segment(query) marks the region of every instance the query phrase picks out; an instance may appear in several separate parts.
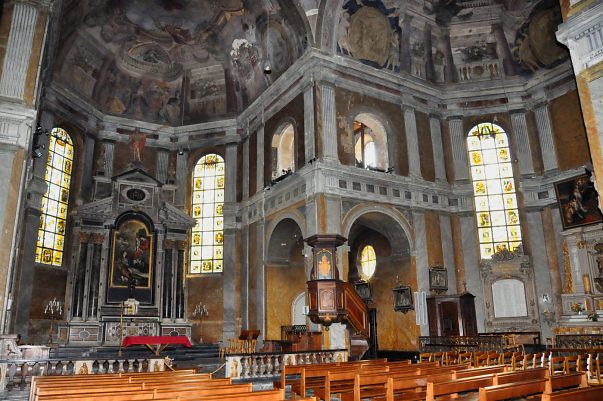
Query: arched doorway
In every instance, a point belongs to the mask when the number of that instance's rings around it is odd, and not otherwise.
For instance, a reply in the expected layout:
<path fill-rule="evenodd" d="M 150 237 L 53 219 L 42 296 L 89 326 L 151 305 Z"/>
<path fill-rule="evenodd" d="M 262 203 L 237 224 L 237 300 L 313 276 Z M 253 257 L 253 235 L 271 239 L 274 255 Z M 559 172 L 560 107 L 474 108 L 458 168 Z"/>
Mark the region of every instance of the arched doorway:
<path fill-rule="evenodd" d="M 285 218 L 277 224 L 272 232 L 268 243 L 265 272 L 265 287 L 266 301 L 265 305 L 266 327 L 266 333 L 265 338 L 271 340 L 280 339 L 281 325 L 291 325 L 293 318 L 292 304 L 300 293 L 305 291 L 306 276 L 305 272 L 303 250 L 304 245 L 302 231 L 298 224 L 292 218 Z"/>
<path fill-rule="evenodd" d="M 354 282 L 362 279 L 370 283 L 372 294 L 372 301 L 368 306 L 377 309 L 377 338 L 380 349 L 401 349 L 416 348 L 416 339 L 419 334 L 419 330 L 415 323 L 415 316 L 413 311 L 405 314 L 394 312 L 392 290 L 398 283 L 410 284 L 416 290 L 417 284 L 414 262 L 411 257 L 411 242 L 401 224 L 389 215 L 381 212 L 373 211 L 368 211 L 354 219 L 347 234 L 350 250 L 348 255 L 349 259 L 349 281 Z"/>

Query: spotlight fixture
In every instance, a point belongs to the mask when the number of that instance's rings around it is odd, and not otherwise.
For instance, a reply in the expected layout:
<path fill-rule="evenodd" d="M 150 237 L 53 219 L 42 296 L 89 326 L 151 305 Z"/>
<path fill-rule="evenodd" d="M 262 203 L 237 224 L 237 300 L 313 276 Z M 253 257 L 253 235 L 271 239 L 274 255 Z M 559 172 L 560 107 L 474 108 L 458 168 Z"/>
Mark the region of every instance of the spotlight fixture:
<path fill-rule="evenodd" d="M 184 150 L 183 148 L 179 148 L 178 153 L 178 155 L 182 156 L 183 154 L 184 156 Z"/>
<path fill-rule="evenodd" d="M 32 158 L 38 158 L 42 157 L 45 146 L 44 144 L 39 144 L 39 139 L 41 135 L 49 136 L 48 130 L 43 128 L 38 125 L 33 133 L 32 150 Z"/>
<path fill-rule="evenodd" d="M 264 66 L 263 72 L 266 74 L 271 74 L 272 70 L 271 69 L 270 63 L 267 61 Z"/>

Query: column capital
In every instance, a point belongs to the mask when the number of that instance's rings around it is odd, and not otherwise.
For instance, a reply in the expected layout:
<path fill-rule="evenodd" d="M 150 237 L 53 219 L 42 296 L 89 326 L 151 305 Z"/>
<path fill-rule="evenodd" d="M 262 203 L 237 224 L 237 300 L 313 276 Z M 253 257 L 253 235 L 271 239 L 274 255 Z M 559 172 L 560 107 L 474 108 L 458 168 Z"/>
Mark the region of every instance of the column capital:
<path fill-rule="evenodd" d="M 462 115 L 450 115 L 452 116 L 447 116 L 446 119 L 447 121 L 458 120 L 463 120 L 464 118 L 464 116 Z"/>

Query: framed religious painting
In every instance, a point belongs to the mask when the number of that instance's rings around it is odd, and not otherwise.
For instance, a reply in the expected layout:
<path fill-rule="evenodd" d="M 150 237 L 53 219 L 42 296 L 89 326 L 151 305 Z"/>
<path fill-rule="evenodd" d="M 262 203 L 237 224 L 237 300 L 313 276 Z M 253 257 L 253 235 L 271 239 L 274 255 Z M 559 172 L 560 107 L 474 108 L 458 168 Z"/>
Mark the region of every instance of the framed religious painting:
<path fill-rule="evenodd" d="M 392 290 L 393 294 L 394 307 L 394 311 L 399 311 L 405 313 L 409 311 L 414 309 L 413 302 L 413 297 L 411 287 L 406 285 L 399 285 Z"/>
<path fill-rule="evenodd" d="M 429 278 L 430 290 L 435 291 L 441 291 L 445 292 L 448 288 L 447 279 L 447 272 L 446 268 L 439 266 L 429 267 Z"/>
<path fill-rule="evenodd" d="M 603 216 L 598 208 L 598 195 L 587 173 L 582 175 L 555 183 L 555 189 L 561 216 L 562 223 L 564 230 L 570 229 L 576 227 L 599 223 L 603 221 Z"/>
<path fill-rule="evenodd" d="M 149 289 L 151 286 L 153 259 L 153 236 L 148 227 L 142 220 L 133 217 L 121 220 L 112 234 L 112 248 L 109 283 L 109 288 L 130 288 Z"/>

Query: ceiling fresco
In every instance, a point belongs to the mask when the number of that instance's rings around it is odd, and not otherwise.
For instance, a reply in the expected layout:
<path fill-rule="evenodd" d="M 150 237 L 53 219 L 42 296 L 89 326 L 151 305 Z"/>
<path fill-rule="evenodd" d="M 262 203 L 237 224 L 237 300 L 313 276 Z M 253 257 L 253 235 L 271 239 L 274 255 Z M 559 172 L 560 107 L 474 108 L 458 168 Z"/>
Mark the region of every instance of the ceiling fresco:
<path fill-rule="evenodd" d="M 54 80 L 107 114 L 172 126 L 187 125 L 235 116 L 243 110 L 303 54 L 310 42 L 310 24 L 303 13 L 321 8 L 318 1 L 264 0 L 70 0 L 65 4 Z M 561 19 L 557 0 L 502 0 L 480 1 L 456 0 L 341 0 L 337 23 L 323 22 L 322 29 L 334 32 L 334 52 L 339 56 L 354 59 L 378 69 L 407 74 L 434 83 L 482 81 L 520 75 L 528 78 L 568 60 L 569 52 L 555 41 L 554 32 Z M 268 62 L 273 72 L 266 75 L 263 70 Z"/>
<path fill-rule="evenodd" d="M 436 82 L 463 82 L 501 78 L 505 74 L 530 76 L 539 70 L 552 68 L 568 59 L 569 51 L 556 42 L 554 33 L 561 20 L 558 0 L 525 1 L 495 0 L 482 2 L 455 0 L 344 0 L 338 26 L 336 51 L 343 56 L 355 58 L 368 65 L 393 72 L 405 71 L 416 77 Z"/>
<path fill-rule="evenodd" d="M 190 124 L 221 118 L 241 111 L 256 98 L 302 54 L 307 44 L 307 38 L 303 22 L 296 9 L 281 6 L 278 2 L 270 2 L 231 0 L 90 0 L 86 1 L 73 1 L 64 8 L 68 10 L 63 17 L 59 58 L 54 78 L 107 114 L 170 125 Z M 270 64 L 273 73 L 265 74 L 262 69 L 266 63 Z"/>

